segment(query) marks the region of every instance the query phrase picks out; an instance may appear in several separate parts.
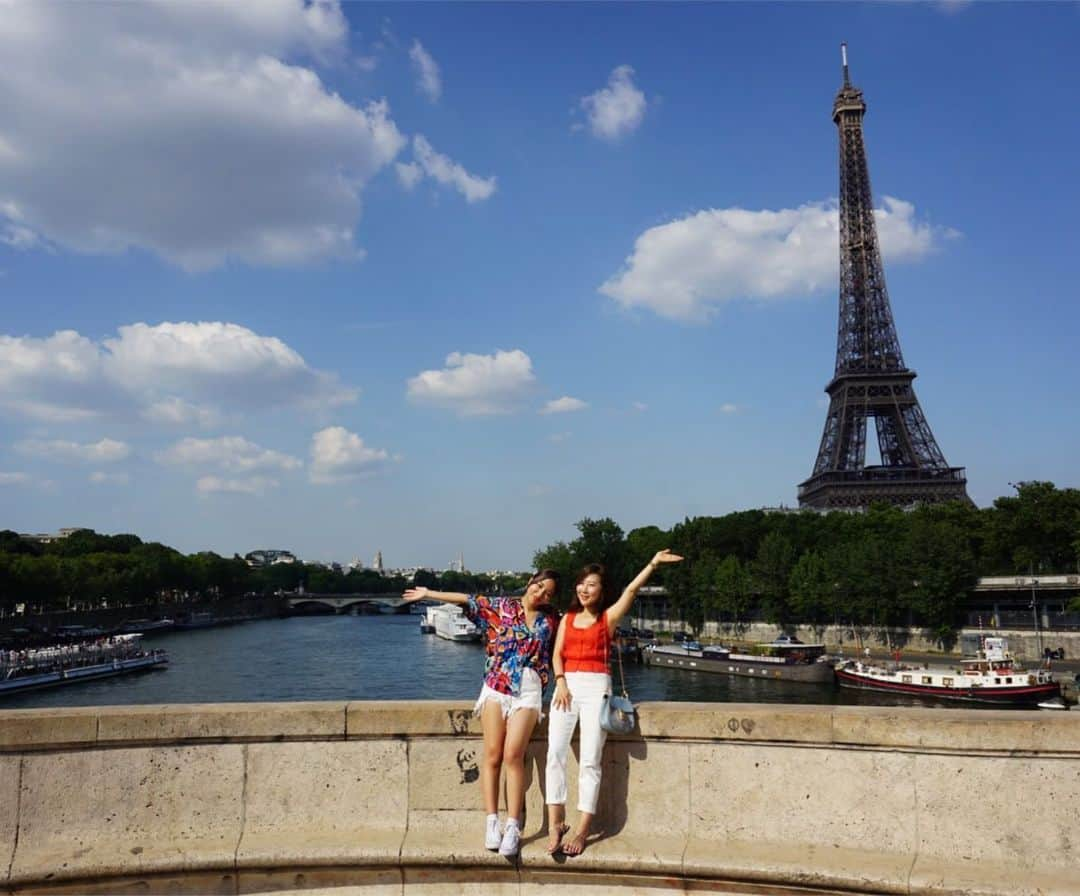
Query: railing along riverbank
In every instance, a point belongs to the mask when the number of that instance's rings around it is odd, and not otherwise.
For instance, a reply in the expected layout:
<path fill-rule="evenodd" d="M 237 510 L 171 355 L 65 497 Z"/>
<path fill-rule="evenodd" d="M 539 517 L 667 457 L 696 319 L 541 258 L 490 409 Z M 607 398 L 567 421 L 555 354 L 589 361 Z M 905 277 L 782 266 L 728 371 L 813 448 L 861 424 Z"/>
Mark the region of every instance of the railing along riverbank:
<path fill-rule="evenodd" d="M 465 702 L 340 702 L 117 707 L 0 711 L 0 891 L 45 893 L 186 892 L 243 893 L 351 893 L 368 884 L 374 893 L 509 887 L 524 895 L 550 883 L 590 892 L 682 892 L 702 887 L 730 892 L 874 893 L 1007 895 L 1080 893 L 1080 875 L 1072 852 L 1080 794 L 1080 713 L 655 703 L 641 705 L 639 732 L 609 741 L 598 827 L 603 833 L 580 857 L 555 861 L 544 852 L 543 728 L 529 747 L 527 813 L 521 859 L 513 862 L 483 849 L 478 771 L 481 733 Z"/>

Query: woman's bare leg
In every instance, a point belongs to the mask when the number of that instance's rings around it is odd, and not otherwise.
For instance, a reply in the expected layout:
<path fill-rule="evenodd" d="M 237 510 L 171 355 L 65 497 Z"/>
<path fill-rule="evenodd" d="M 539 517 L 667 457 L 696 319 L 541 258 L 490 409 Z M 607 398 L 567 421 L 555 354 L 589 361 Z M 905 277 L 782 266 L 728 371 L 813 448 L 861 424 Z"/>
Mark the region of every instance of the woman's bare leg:
<path fill-rule="evenodd" d="M 503 717 L 501 704 L 494 700 L 489 700 L 484 703 L 481 716 L 483 733 L 483 755 L 481 765 L 481 784 L 485 811 L 489 815 L 498 814 L 499 794 L 499 787 L 503 757 L 503 747 L 506 737 L 506 721 Z"/>
<path fill-rule="evenodd" d="M 538 718 L 538 711 L 530 709 L 517 709 L 507 721 L 502 760 L 506 770 L 508 818 L 514 819 L 520 824 L 523 815 L 525 791 L 525 773 L 524 760 L 529 740 Z"/>

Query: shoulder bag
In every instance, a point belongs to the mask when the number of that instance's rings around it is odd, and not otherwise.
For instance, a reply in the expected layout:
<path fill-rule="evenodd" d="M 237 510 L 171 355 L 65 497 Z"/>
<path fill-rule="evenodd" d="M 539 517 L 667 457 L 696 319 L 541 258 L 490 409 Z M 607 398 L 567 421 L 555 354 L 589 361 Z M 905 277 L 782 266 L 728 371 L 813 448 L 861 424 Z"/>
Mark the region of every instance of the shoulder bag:
<path fill-rule="evenodd" d="M 605 695 L 600 714 L 600 725 L 605 731 L 615 734 L 626 734 L 631 732 L 636 724 L 636 711 L 626 691 L 622 660 L 621 642 L 617 638 L 615 642 L 619 666 L 621 695 Z"/>

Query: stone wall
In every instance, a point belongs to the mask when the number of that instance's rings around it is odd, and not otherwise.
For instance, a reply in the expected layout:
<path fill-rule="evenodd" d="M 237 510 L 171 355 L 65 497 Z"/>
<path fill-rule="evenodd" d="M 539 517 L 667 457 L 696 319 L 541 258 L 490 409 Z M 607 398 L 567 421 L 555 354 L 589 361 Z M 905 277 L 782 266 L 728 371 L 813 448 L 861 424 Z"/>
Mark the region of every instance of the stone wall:
<path fill-rule="evenodd" d="M 751 643 L 769 641 L 785 630 L 808 643 L 825 643 L 831 652 L 843 651 L 851 656 L 867 645 L 876 651 L 887 651 L 892 644 L 912 653 L 939 653 L 959 656 L 961 650 L 960 635 L 979 634 L 979 629 L 961 629 L 954 644 L 944 646 L 923 629 L 894 628 L 889 629 L 865 627 L 792 625 L 784 628 L 770 623 L 758 622 L 735 626 L 706 622 L 701 636 L 725 642 L 744 642 Z M 1010 649 L 1017 658 L 1029 662 L 1041 661 L 1043 647 L 1064 648 L 1066 659 L 1080 660 L 1080 631 L 1044 630 L 1038 634 L 1032 630 L 1000 630 L 982 629 L 983 634 L 1003 635 L 1008 638 Z M 659 635 L 690 629 L 677 619 L 635 619 L 631 624 L 651 629 Z"/>
<path fill-rule="evenodd" d="M 987 710 L 715 704 L 642 704 L 639 732 L 608 742 L 597 838 L 579 858 L 554 860 L 544 852 L 543 728 L 530 745 L 524 847 L 518 862 L 483 850 L 478 770 L 481 752 L 480 729 L 463 702 L 360 702 L 123 707 L 0 711 L 0 893 L 286 893 L 328 896 L 417 893 L 531 894 L 551 883 L 570 893 L 778 893 L 970 894 L 1012 896 L 1080 893 L 1080 872 L 1073 847 L 1080 834 L 1080 714 Z"/>

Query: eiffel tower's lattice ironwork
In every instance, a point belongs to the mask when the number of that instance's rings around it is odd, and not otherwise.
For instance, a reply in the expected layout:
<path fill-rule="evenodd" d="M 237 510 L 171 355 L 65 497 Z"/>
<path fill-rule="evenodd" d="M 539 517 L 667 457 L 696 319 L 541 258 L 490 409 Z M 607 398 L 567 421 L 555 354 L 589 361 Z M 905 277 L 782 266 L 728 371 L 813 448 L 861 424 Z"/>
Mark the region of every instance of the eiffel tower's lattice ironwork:
<path fill-rule="evenodd" d="M 840 259 L 839 320 L 835 376 L 825 389 L 831 400 L 812 476 L 799 486 L 799 505 L 823 509 L 862 508 L 878 502 L 907 506 L 923 502 L 967 500 L 964 469 L 949 466 L 936 442 L 911 385 L 917 373 L 905 367 L 889 301 L 873 212 L 872 195 L 862 127 L 866 107 L 861 91 L 850 83 L 845 44 L 842 48 L 843 84 L 835 99 L 832 118 L 839 131 L 840 167 L 839 221 Z M 866 423 L 874 418 L 881 464 L 866 465 Z"/>

